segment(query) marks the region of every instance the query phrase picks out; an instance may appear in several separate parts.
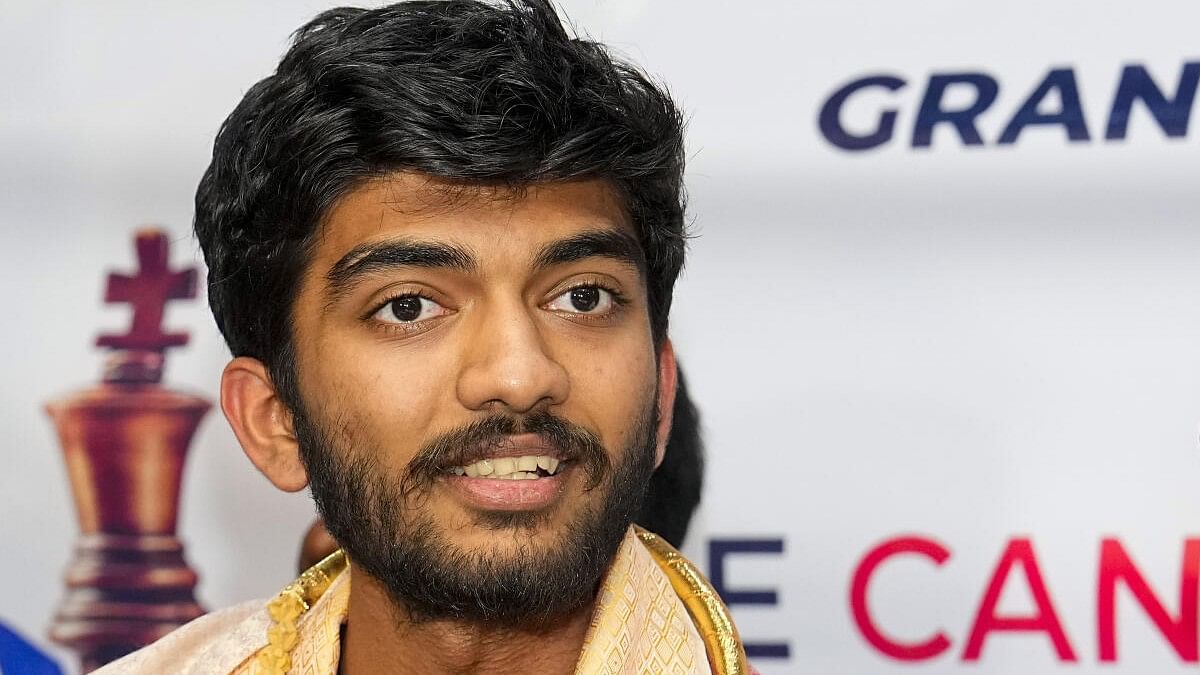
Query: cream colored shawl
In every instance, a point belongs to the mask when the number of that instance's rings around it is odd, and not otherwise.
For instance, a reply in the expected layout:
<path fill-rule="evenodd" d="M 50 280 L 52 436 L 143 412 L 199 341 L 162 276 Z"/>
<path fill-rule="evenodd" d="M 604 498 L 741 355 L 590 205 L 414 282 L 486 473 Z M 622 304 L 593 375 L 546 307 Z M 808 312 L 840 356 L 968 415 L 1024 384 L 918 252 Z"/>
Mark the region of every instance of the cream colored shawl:
<path fill-rule="evenodd" d="M 97 671 L 97 675 L 178 673 L 182 675 L 266 675 L 270 670 L 263 667 L 269 643 L 283 641 L 289 647 L 284 661 L 289 673 L 299 675 L 336 675 L 340 654 L 340 630 L 347 617 L 351 572 L 349 568 L 337 575 L 310 608 L 298 616 L 282 618 L 295 620 L 294 635 L 280 637 L 279 605 L 255 601 L 202 617 L 151 645 Z M 711 675 L 710 659 L 716 658 L 697 628 L 697 620 L 678 593 L 679 581 L 674 582 L 648 547 L 656 537 L 629 529 L 603 581 L 598 600 L 575 672 L 581 674 L 669 673 Z M 731 636 L 744 668 L 744 658 L 734 630 Z M 707 602 L 719 602 L 712 593 Z"/>

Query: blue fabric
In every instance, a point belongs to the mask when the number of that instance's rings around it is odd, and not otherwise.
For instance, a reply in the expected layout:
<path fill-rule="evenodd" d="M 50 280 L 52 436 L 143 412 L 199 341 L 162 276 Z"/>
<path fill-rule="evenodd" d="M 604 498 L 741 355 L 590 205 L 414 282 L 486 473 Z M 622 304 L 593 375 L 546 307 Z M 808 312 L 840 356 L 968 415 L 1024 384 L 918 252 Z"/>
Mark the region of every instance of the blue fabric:
<path fill-rule="evenodd" d="M 0 675 L 62 675 L 62 671 L 55 662 L 29 642 L 0 622 Z"/>

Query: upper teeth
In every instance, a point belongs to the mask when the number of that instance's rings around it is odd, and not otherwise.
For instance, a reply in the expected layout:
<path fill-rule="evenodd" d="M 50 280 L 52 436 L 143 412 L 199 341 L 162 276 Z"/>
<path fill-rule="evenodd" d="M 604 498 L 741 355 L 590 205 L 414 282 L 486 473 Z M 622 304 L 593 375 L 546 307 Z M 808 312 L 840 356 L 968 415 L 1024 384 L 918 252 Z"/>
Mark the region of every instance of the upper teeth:
<path fill-rule="evenodd" d="M 539 468 L 552 475 L 556 473 L 560 466 L 560 461 L 554 457 L 546 456 L 521 456 L 489 459 L 483 459 L 471 464 L 452 468 L 451 472 L 457 475 L 465 475 L 469 477 L 489 477 L 495 479 L 509 479 L 516 480 L 537 478 Z"/>

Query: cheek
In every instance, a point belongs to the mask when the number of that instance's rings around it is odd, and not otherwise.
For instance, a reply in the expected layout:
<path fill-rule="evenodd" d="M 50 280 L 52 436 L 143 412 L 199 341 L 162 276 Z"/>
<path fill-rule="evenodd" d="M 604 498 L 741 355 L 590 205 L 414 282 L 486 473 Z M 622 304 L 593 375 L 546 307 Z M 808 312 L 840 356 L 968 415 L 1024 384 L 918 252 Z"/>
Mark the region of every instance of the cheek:
<path fill-rule="evenodd" d="M 447 390 L 445 364 L 441 364 L 437 354 L 410 350 L 401 350 L 384 343 L 362 345 L 342 344 L 334 347 L 327 343 L 315 350 L 304 380 L 305 398 L 312 410 L 345 445 L 347 450 L 373 452 L 384 466 L 403 467 L 434 429 L 438 410 L 445 410 L 446 402 L 440 398 Z"/>
<path fill-rule="evenodd" d="M 582 350 L 571 356 L 576 365 L 567 367 L 572 377 L 571 391 L 572 407 L 585 412 L 585 419 L 599 430 L 605 446 L 615 451 L 629 442 L 627 435 L 646 406 L 652 401 L 656 390 L 657 372 L 652 350 L 644 346 L 627 346 L 619 349 L 601 350 L 594 349 Z"/>

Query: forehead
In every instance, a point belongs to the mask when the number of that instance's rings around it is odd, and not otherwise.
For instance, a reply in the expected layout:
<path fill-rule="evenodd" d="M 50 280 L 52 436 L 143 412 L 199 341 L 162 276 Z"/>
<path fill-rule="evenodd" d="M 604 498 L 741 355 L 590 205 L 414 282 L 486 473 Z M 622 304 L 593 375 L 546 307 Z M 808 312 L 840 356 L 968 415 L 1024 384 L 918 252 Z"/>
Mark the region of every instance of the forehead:
<path fill-rule="evenodd" d="M 401 237 L 458 244 L 475 251 L 481 257 L 501 252 L 507 260 L 526 252 L 529 258 L 546 242 L 562 239 L 583 231 L 617 231 L 637 237 L 620 198 L 608 182 L 600 179 L 535 184 L 519 189 L 484 186 L 463 186 L 418 174 L 400 173 L 365 183 L 343 196 L 323 219 L 313 251 L 313 271 L 321 273 L 354 248 Z"/>

